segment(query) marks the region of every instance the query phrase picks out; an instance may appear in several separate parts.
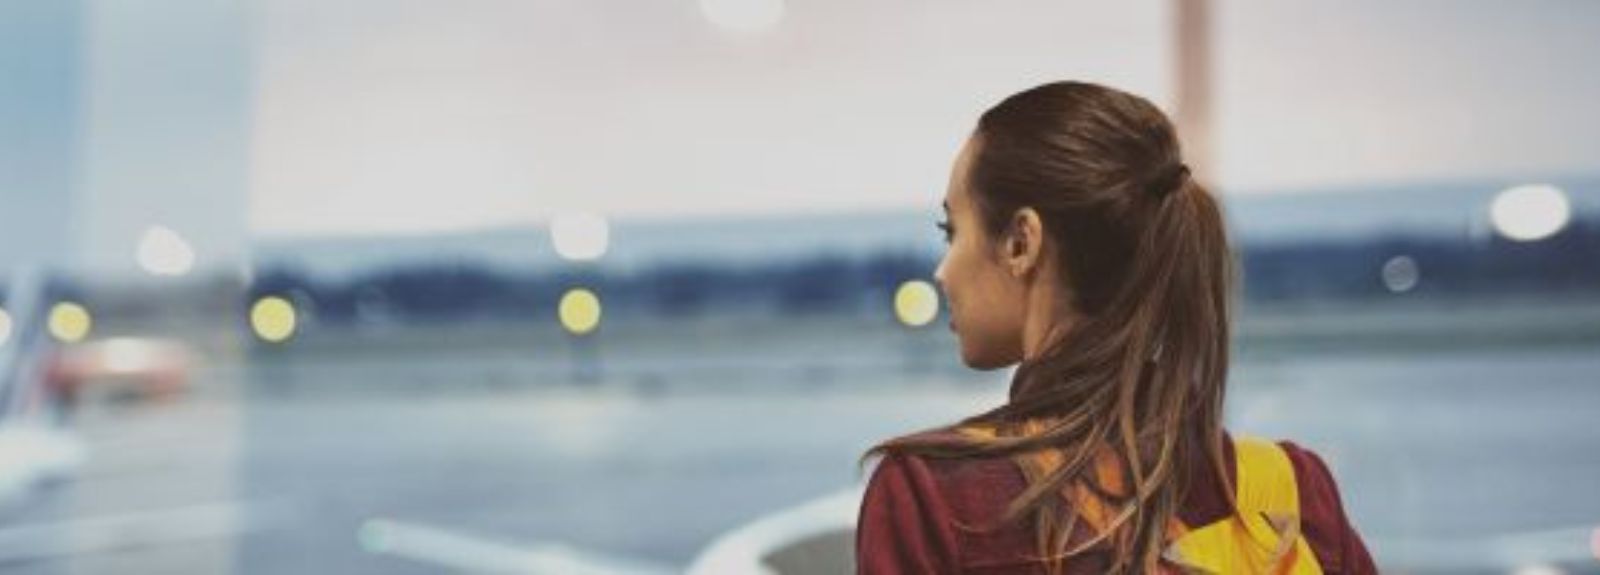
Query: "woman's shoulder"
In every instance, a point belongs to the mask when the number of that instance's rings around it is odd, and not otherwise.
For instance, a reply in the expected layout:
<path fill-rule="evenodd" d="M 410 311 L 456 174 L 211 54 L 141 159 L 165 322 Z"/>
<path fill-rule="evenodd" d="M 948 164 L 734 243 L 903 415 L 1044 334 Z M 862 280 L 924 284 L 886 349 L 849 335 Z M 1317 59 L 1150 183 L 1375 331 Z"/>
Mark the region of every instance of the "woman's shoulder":
<path fill-rule="evenodd" d="M 951 458 L 920 455 L 902 450 L 890 449 L 879 461 L 868 484 L 868 494 L 886 489 L 908 490 L 922 498 L 937 501 L 939 509 L 959 521 L 970 522 L 992 509 L 1002 508 L 1025 487 L 1025 482 L 1018 468 L 1005 456 L 982 456 Z M 964 439 L 963 431 L 952 428 L 935 428 L 900 437 L 893 442 L 925 444 L 956 443 Z"/>
<path fill-rule="evenodd" d="M 881 459 L 870 486 L 879 481 L 879 477 L 905 478 L 903 483 L 927 496 L 939 499 L 957 519 L 972 520 L 990 510 L 1003 508 L 1025 488 L 1025 481 L 1019 469 L 1006 457 L 937 458 L 905 453 L 892 453 Z"/>
<path fill-rule="evenodd" d="M 927 498 L 936 498 L 963 518 L 1003 508 L 1026 488 L 1026 481 L 1018 465 L 1008 456 L 950 458 L 932 457 L 890 450 L 879 461 L 868 485 L 901 490 Z M 1318 452 L 1291 440 L 1271 441 L 1282 450 L 1293 470 L 1303 516 L 1313 521 L 1343 519 L 1342 503 L 1337 483 L 1328 465 Z M 1236 479 L 1237 468 L 1232 465 L 1236 452 L 1233 436 L 1224 433 L 1223 454 L 1231 465 L 1224 471 L 1230 482 Z M 931 430 L 906 437 L 937 438 L 953 433 L 945 430 Z M 1195 469 L 1189 479 L 1209 484 L 1210 474 Z"/>
<path fill-rule="evenodd" d="M 968 525 L 991 524 L 1028 487 L 1027 480 L 1019 463 L 1011 456 L 980 456 L 953 458 L 931 457 L 891 451 L 882 458 L 868 486 L 868 493 L 905 490 L 952 518 Z M 1192 482 L 1182 509 L 1186 521 L 1208 522 L 1227 515 L 1231 511 L 1225 491 L 1215 484 L 1214 474 L 1194 468 L 1186 473 L 1186 480 Z M 937 429 L 909 435 L 902 439 L 937 441 L 962 433 L 954 430 Z M 1224 434 L 1224 456 L 1232 459 L 1234 452 L 1231 438 Z M 1303 454 L 1291 454 L 1291 461 L 1315 456 L 1306 450 Z M 1225 470 L 1231 482 L 1234 471 L 1231 467 Z"/>
<path fill-rule="evenodd" d="M 858 559 L 864 566 L 885 561 L 898 563 L 908 558 L 919 567 L 904 570 L 866 569 L 862 573 L 934 572 L 973 571 L 1013 568 L 1031 564 L 1021 559 L 1033 554 L 1034 537 L 1024 523 L 995 525 L 1010 502 L 1021 492 L 1025 485 L 1021 472 L 1006 457 L 937 458 L 893 451 L 881 458 L 867 486 L 858 527 Z"/>

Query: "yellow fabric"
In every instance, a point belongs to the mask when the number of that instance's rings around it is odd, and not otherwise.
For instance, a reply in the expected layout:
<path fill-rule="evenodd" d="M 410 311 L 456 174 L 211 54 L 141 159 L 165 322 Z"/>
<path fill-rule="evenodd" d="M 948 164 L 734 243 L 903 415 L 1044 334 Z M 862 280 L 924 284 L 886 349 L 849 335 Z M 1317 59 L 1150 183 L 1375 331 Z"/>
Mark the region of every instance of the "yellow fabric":
<path fill-rule="evenodd" d="M 1191 530 L 1173 542 L 1167 551 L 1170 559 L 1194 572 L 1228 574 L 1319 575 L 1323 572 L 1312 550 L 1300 531 L 1298 490 L 1293 468 L 1286 453 L 1275 443 L 1257 438 L 1235 437 L 1234 442 L 1237 464 L 1236 485 L 1237 513 L 1229 518 Z"/>
<path fill-rule="evenodd" d="M 1109 503 L 1102 500 L 1084 481 L 1075 481 L 1062 488 L 1061 494 L 1064 499 L 1071 502 L 1076 512 L 1097 534 L 1105 531 L 1115 514 Z M 1125 496 L 1128 491 L 1123 475 L 1120 456 L 1109 447 L 1100 447 L 1095 454 L 1092 471 L 1098 487 L 1113 495 Z M 1054 471 L 1066 463 L 1064 453 L 1055 449 L 1044 449 L 1027 452 L 1014 458 L 1029 483 L 1036 481 Z M 984 439 L 993 439 L 1000 434 L 991 426 L 968 425 L 958 430 L 966 436 Z M 1038 419 L 1029 419 L 1017 426 L 1017 432 L 1023 436 L 1031 436 L 1045 432 L 1048 423 Z M 1174 526 L 1181 528 L 1181 523 Z"/>

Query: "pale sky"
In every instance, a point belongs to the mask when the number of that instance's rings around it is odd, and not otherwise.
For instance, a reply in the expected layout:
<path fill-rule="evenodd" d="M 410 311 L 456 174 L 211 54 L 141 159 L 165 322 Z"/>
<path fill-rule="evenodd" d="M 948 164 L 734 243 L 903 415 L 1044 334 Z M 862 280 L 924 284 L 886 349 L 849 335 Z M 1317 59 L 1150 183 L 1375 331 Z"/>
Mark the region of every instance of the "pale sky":
<path fill-rule="evenodd" d="M 1496 180 L 1600 173 L 1600 68 L 1600 3 L 1582 0 L 1538 1 L 1430 0 L 1335 2 L 1257 0 L 1220 2 L 1219 104 L 1221 179 L 1228 189 L 1269 192 L 1297 188 L 1484 179 Z"/>
<path fill-rule="evenodd" d="M 261 11 L 262 28 L 251 225 L 264 234 L 327 231 L 439 229 L 538 221 L 554 211 L 582 209 L 623 217 L 838 211 L 926 205 L 942 194 L 948 161 L 979 111 L 1008 92 L 1054 78 L 1093 78 L 1145 92 L 1164 92 L 1160 22 L 1165 4 L 1150 2 L 1085 19 L 1083 8 L 1054 0 L 1005 2 L 820 0 L 790 3 L 785 18 L 766 35 L 735 35 L 711 25 L 694 1 L 412 2 L 397 10 L 391 0 L 352 0 L 334 12 L 321 0 L 280 0 Z"/>
<path fill-rule="evenodd" d="M 791 0 L 778 26 L 763 34 L 734 34 L 712 25 L 694 1 L 521 1 L 265 0 L 258 9 L 249 221 L 261 236 L 444 230 L 539 221 L 560 210 L 583 209 L 624 217 L 845 211 L 927 205 L 941 194 L 950 157 L 979 112 L 1005 95 L 1047 80 L 1071 78 L 1106 82 L 1170 106 L 1170 1 L 1079 2 L 1052 0 Z M 1329 2 L 1217 1 L 1217 181 L 1228 192 L 1266 192 L 1370 184 L 1600 172 L 1600 81 L 1590 70 L 1600 69 L 1600 3 L 1580 1 L 1498 2 Z"/>
<path fill-rule="evenodd" d="M 782 18 L 765 33 L 734 33 L 712 24 L 696 0 L 11 0 L 0 4 L 0 133 L 1 263 L 59 258 L 35 246 L 60 246 L 91 267 L 129 267 L 140 233 L 158 224 L 192 238 L 201 264 L 234 265 L 254 239 L 384 233 L 421 234 L 543 222 L 555 213 L 580 209 L 619 218 L 661 219 L 931 209 L 943 193 L 950 159 L 980 112 L 1006 95 L 1052 79 L 1094 80 L 1139 93 L 1171 109 L 1171 0 L 789 0 Z M 1224 194 L 1276 194 L 1328 188 L 1383 188 L 1443 181 L 1518 183 L 1600 173 L 1600 1 L 1404 1 L 1216 0 L 1216 181 Z"/>

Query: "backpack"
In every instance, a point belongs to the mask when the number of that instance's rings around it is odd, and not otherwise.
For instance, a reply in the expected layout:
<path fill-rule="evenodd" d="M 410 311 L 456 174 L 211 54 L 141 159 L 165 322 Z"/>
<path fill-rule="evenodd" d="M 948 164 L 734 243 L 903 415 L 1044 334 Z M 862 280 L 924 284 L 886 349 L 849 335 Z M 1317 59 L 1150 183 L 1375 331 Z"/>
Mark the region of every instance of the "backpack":
<path fill-rule="evenodd" d="M 1321 575 L 1320 565 L 1300 529 L 1299 493 L 1293 466 L 1284 450 L 1274 442 L 1251 437 L 1234 437 L 1237 466 L 1235 493 L 1238 512 L 1222 520 L 1187 530 L 1170 543 L 1165 558 L 1193 573 L 1235 574 L 1240 573 Z"/>

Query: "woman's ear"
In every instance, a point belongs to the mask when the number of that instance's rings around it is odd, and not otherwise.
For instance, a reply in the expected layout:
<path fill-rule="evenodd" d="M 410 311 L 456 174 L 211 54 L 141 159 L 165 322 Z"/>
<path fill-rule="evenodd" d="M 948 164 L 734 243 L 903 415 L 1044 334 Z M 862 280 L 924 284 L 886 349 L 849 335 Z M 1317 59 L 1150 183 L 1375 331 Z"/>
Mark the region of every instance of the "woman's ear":
<path fill-rule="evenodd" d="M 1041 255 L 1043 251 L 1043 224 L 1038 212 L 1032 208 L 1024 207 L 1014 213 L 1009 225 L 1002 256 L 1014 277 L 1025 277 L 1039 267 Z"/>

